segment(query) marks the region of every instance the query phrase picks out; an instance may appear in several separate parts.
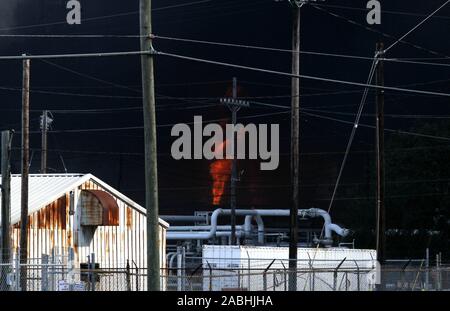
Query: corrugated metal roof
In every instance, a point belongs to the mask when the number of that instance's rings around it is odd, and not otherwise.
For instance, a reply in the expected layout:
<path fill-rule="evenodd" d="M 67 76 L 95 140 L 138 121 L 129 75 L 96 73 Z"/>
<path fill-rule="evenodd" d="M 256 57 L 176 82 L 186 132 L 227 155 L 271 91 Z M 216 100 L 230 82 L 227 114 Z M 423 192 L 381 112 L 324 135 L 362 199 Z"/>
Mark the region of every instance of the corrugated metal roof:
<path fill-rule="evenodd" d="M 146 210 L 141 206 L 118 191 L 91 174 L 30 174 L 29 181 L 29 200 L 28 211 L 29 215 L 46 206 L 70 191 L 90 180 L 96 183 L 110 193 L 123 201 L 131 207 L 145 214 Z M 11 225 L 20 222 L 21 206 L 21 175 L 12 175 L 11 182 Z M 161 225 L 168 227 L 168 223 L 159 219 Z"/>

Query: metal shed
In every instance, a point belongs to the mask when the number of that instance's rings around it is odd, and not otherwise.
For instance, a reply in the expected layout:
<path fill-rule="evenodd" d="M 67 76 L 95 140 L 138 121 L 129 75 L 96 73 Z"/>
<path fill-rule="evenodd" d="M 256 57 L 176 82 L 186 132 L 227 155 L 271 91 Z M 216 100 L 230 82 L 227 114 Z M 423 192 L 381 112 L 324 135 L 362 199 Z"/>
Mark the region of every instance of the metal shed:
<path fill-rule="evenodd" d="M 29 178 L 28 252 L 28 258 L 40 258 L 45 254 L 49 254 L 53 251 L 63 252 L 69 248 L 73 248 L 75 265 L 87 262 L 87 257 L 94 252 L 96 256 L 96 262 L 103 268 L 125 268 L 128 262 L 136 267 L 142 268 L 146 267 L 146 211 L 143 207 L 91 174 L 32 174 Z M 12 175 L 11 186 L 11 219 L 12 251 L 17 252 L 19 245 L 21 175 Z M 159 254 L 162 268 L 166 267 L 165 251 L 167 223 L 160 219 L 160 245 Z"/>

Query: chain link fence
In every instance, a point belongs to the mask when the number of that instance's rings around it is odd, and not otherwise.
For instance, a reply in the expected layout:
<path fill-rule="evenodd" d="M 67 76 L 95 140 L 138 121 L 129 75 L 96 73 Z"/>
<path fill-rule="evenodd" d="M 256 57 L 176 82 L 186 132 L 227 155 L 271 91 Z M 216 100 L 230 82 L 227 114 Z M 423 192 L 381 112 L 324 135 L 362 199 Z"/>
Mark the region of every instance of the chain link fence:
<path fill-rule="evenodd" d="M 298 291 L 373 291 L 378 290 L 401 291 L 423 291 L 450 290 L 450 268 L 437 269 L 433 268 L 410 268 L 406 270 L 395 268 L 391 268 L 382 272 L 381 283 L 374 282 L 373 270 L 355 270 L 343 269 L 338 271 L 329 269 L 299 269 L 295 272 Z M 286 270 L 272 269 L 267 270 L 227 269 L 219 269 L 204 267 L 199 271 L 192 274 L 177 271 L 176 273 L 167 275 L 166 290 L 173 291 L 288 291 L 290 271 Z"/>
<path fill-rule="evenodd" d="M 439 264 L 433 267 L 425 265 L 425 260 L 400 260 L 387 263 L 381 267 L 375 260 L 298 260 L 294 266 L 298 267 L 293 271 L 289 270 L 289 260 L 269 259 L 202 258 L 184 258 L 180 254 L 181 259 L 175 267 L 175 264 L 171 265 L 166 274 L 166 290 L 179 291 L 221 291 L 228 290 L 251 291 L 288 291 L 290 279 L 296 279 L 296 290 L 301 291 L 363 291 L 386 290 L 396 291 L 407 290 L 450 290 L 450 266 Z"/>
<path fill-rule="evenodd" d="M 287 260 L 272 260 L 250 259 L 237 261 L 228 259 L 214 261 L 203 258 L 188 258 L 178 259 L 175 267 L 161 269 L 161 290 L 176 291 L 288 291 L 290 279 L 295 278 L 297 291 L 370 291 L 379 290 L 402 291 L 431 291 L 450 290 L 450 266 L 443 264 L 432 266 L 425 265 L 423 260 L 389 263 L 381 268 L 364 261 L 317 261 L 311 262 L 297 261 L 297 270 L 291 271 Z M 68 255 L 59 255 L 54 252 L 51 256 L 45 255 L 40 258 L 28 258 L 25 264 L 20 262 L 16 254 L 9 263 L 0 263 L 0 291 L 143 291 L 147 290 L 147 272 L 145 268 L 138 267 L 132 262 L 127 262 L 125 268 L 101 268 L 89 263 L 74 267 L 69 250 Z M 25 282 L 21 282 L 21 272 L 25 278 Z"/>

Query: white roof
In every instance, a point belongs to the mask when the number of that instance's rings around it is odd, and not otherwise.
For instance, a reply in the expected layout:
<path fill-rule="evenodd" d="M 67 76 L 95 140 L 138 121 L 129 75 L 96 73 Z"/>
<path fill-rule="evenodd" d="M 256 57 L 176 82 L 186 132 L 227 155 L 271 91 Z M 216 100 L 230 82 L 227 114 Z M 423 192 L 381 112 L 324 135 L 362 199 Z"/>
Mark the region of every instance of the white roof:
<path fill-rule="evenodd" d="M 29 174 L 29 198 L 28 213 L 29 215 L 43 208 L 70 191 L 90 180 L 96 183 L 106 191 L 125 202 L 129 206 L 145 214 L 146 214 L 146 209 L 96 177 L 91 174 Z M 11 223 L 14 224 L 20 222 L 21 206 L 21 175 L 12 175 L 11 182 Z M 167 222 L 159 218 L 159 223 L 165 227 L 169 226 Z"/>

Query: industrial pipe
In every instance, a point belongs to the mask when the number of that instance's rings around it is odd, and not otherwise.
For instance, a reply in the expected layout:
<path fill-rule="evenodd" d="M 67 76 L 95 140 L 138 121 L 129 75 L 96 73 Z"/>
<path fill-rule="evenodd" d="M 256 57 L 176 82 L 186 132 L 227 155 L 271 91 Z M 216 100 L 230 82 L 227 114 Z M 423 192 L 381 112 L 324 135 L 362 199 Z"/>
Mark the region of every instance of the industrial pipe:
<path fill-rule="evenodd" d="M 173 222 L 206 222 L 206 216 L 190 215 L 161 215 L 160 218 L 170 223 Z"/>
<path fill-rule="evenodd" d="M 216 209 L 211 216 L 211 223 L 210 230 L 206 232 L 167 232 L 167 240 L 207 240 L 215 237 L 218 229 L 217 220 L 220 215 L 230 215 L 231 210 Z M 325 235 L 325 239 L 319 242 L 329 245 L 332 241 L 332 231 L 341 236 L 348 236 L 349 230 L 342 228 L 336 224 L 332 224 L 330 215 L 325 211 L 320 209 L 312 208 L 311 209 L 299 210 L 299 217 L 321 217 L 324 219 Z M 258 238 L 259 242 L 263 241 L 263 237 L 261 240 L 261 233 L 263 236 L 264 229 L 264 225 L 261 218 L 263 216 L 270 216 L 274 217 L 281 216 L 286 217 L 290 215 L 290 210 L 236 210 L 236 215 L 255 216 L 258 224 Z M 249 232 L 249 221 L 247 218 L 246 221 L 247 227 L 244 223 L 244 233 L 246 229 Z M 220 235 L 224 235 L 223 231 Z"/>
<path fill-rule="evenodd" d="M 182 231 L 186 232 L 193 231 L 208 231 L 211 229 L 211 225 L 201 225 L 197 226 L 173 226 L 169 227 L 167 231 Z M 228 231 L 232 230 L 230 225 L 218 225 L 217 227 L 217 231 L 224 231 L 224 230 Z M 239 230 L 244 229 L 244 226 L 236 226 L 236 230 Z"/>
<path fill-rule="evenodd" d="M 246 236 L 249 237 L 251 233 L 251 223 L 253 218 L 255 218 L 257 224 L 258 236 L 258 243 L 260 244 L 264 244 L 264 236 L 265 230 L 264 223 L 260 214 L 253 216 L 252 215 L 248 215 L 245 217 L 244 228 Z"/>
<path fill-rule="evenodd" d="M 320 240 L 315 238 L 315 243 L 322 243 L 328 246 L 332 244 L 333 240 L 332 239 L 332 232 L 334 232 L 338 235 L 343 237 L 347 236 L 350 232 L 350 230 L 341 227 L 331 222 L 331 218 L 328 212 L 324 210 L 315 208 L 313 208 L 306 210 L 301 210 L 304 211 L 306 216 L 313 217 L 311 218 L 318 217 L 322 217 L 324 221 L 325 239 Z"/>
<path fill-rule="evenodd" d="M 263 244 L 264 242 L 264 223 L 260 215 L 251 216 L 253 215 L 246 215 L 244 224 L 240 226 L 236 226 L 236 230 L 244 230 L 245 236 L 250 238 L 251 232 L 251 222 L 255 217 L 258 228 L 258 243 Z M 185 232 L 200 231 L 207 231 L 211 230 L 211 225 L 200 225 L 196 226 L 172 226 L 168 228 L 168 231 L 181 231 Z M 231 231 L 231 225 L 217 225 L 217 231 Z"/>
<path fill-rule="evenodd" d="M 219 215 L 223 213 L 223 210 L 219 208 L 214 211 L 211 216 L 211 228 L 209 232 L 167 232 L 165 237 L 169 240 L 208 240 L 214 237 L 217 229 L 217 219 Z"/>

